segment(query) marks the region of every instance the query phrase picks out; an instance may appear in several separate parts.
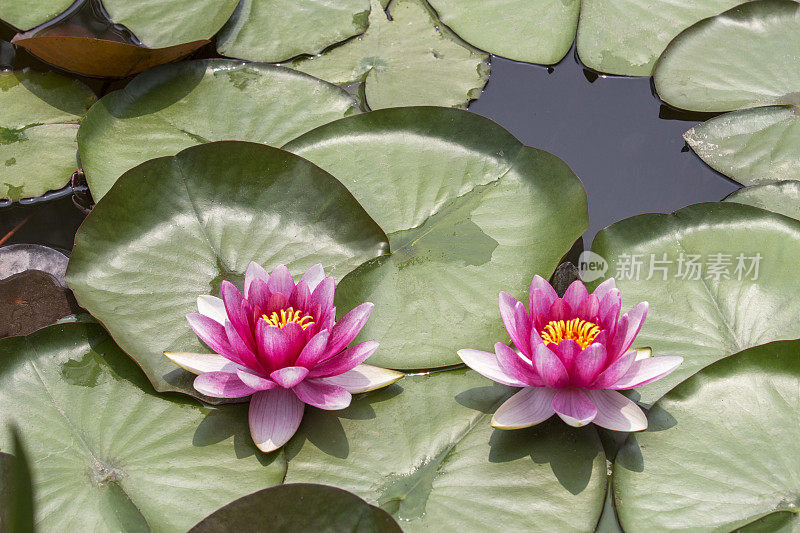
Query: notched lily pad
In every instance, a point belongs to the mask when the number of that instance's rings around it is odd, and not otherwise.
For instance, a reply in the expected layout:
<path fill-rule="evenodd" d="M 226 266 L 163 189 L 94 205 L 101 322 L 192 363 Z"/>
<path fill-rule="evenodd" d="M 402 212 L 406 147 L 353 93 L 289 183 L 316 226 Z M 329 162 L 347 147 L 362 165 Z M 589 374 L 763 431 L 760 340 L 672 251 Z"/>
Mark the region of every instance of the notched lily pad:
<path fill-rule="evenodd" d="M 285 61 L 303 54 L 316 54 L 330 46 L 362 33 L 367 29 L 370 10 L 370 0 L 337 0 L 333 2 L 314 0 L 242 0 L 234 13 L 217 38 L 217 50 L 221 55 L 254 61 L 273 62 Z"/>
<path fill-rule="evenodd" d="M 618 454 L 614 472 L 614 486 L 621 524 L 626 532 L 678 529 L 738 531 L 741 527 L 753 531 L 797 531 L 800 527 L 798 512 L 800 505 L 800 430 L 796 420 L 800 407 L 800 341 L 782 341 L 754 347 L 711 365 L 676 388 L 656 404 L 649 413 L 651 430 L 630 437 Z"/>
<path fill-rule="evenodd" d="M 138 367 L 112 342 L 99 324 L 73 324 L 52 326 L 27 337 L 16 337 L 0 341 L 0 426 L 15 419 L 28 446 L 33 473 L 37 528 L 46 531 L 142 531 L 184 531 L 209 513 L 248 493 L 280 483 L 285 471 L 285 462 L 280 454 L 266 456 L 257 450 L 249 437 L 246 406 L 228 406 L 223 410 L 209 410 L 192 399 L 169 398 L 156 395 Z M 74 376 L 75 366 L 89 357 L 94 365 L 90 379 L 77 383 L 63 375 Z M 9 440 L 4 432 L 0 433 L 0 448 L 6 449 Z"/>
<path fill-rule="evenodd" d="M 196 311 L 196 298 L 203 293 L 217 295 L 222 280 L 239 281 L 252 260 L 270 269 L 282 262 L 295 274 L 319 263 L 337 280 L 365 261 L 386 252 L 386 235 L 338 181 L 309 162 L 287 152 L 261 144 L 229 141 L 192 146 L 175 156 L 154 159 L 127 172 L 98 203 L 78 231 L 66 278 L 80 304 L 101 321 L 121 347 L 140 365 L 158 391 L 180 391 L 200 397 L 192 387 L 193 375 L 179 368 L 163 355 L 164 350 L 197 352 L 206 350 L 189 327 L 184 315 Z"/>
<path fill-rule="evenodd" d="M 231 60 L 200 60 L 158 67 L 138 76 L 123 89 L 106 95 L 91 110 L 81 125 L 78 142 L 86 178 L 95 200 L 101 199 L 121 174 L 139 164 L 156 157 L 173 155 L 186 147 L 217 140 L 243 140 L 275 145 L 280 145 L 322 124 L 358 112 L 356 103 L 344 90 L 303 74 L 275 66 Z"/>
<path fill-rule="evenodd" d="M 522 297 L 536 273 L 548 278 L 587 225 L 586 196 L 580 181 L 562 161 L 551 154 L 523 146 L 515 137 L 489 120 L 461 110 L 425 107 L 380 110 L 330 123 L 295 140 L 284 147 L 327 170 L 345 185 L 389 237 L 391 253 L 366 263 L 345 277 L 337 291 L 337 307 L 342 314 L 364 300 L 377 304 L 360 338 L 378 340 L 382 348 L 370 359 L 380 365 L 405 369 L 440 367 L 460 363 L 456 351 L 465 347 L 492 349 L 494 343 L 507 338 L 498 311 L 498 294 L 502 289 Z"/>
<path fill-rule="evenodd" d="M 0 120 L 0 176 L 0 199 L 7 198 L 13 200 L 41 195 L 48 191 L 60 188 L 68 182 L 73 172 L 78 168 L 76 154 L 77 147 L 76 138 L 78 123 L 96 99 L 94 93 L 82 83 L 53 73 L 41 73 L 27 69 L 20 71 L 0 71 L 0 106 L 3 110 Z"/>
<path fill-rule="evenodd" d="M 341 85 L 363 82 L 367 103 L 371 109 L 402 106 L 427 105 L 462 107 L 478 97 L 489 78 L 489 57 L 465 43 L 440 24 L 423 0 L 393 0 L 388 6 L 388 15 L 377 0 L 372 0 L 369 26 L 364 34 L 330 49 L 319 56 L 299 59 L 287 65 L 321 79 Z"/>
<path fill-rule="evenodd" d="M 800 259 L 800 221 L 753 207 L 730 202 L 696 204 L 671 214 L 652 214 L 637 216 L 614 224 L 598 233 L 591 250 L 605 258 L 609 265 L 608 276 L 614 276 L 623 298 L 623 310 L 645 300 L 650 304 L 647 318 L 637 340 L 637 345 L 651 347 L 654 355 L 677 355 L 685 358 L 680 367 L 668 376 L 634 391 L 644 404 L 651 404 L 679 383 L 713 362 L 757 345 L 772 341 L 800 337 L 800 285 L 794 282 Z"/>

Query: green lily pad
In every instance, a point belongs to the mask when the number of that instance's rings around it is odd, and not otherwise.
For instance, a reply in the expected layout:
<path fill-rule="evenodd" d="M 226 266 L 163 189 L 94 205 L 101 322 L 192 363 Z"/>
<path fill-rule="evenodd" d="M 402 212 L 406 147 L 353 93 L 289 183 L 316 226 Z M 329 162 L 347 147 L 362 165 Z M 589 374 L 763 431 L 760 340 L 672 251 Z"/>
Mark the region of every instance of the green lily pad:
<path fill-rule="evenodd" d="M 0 106 L 3 110 L 0 120 L 0 199 L 7 198 L 14 200 L 41 195 L 48 191 L 60 188 L 67 184 L 73 172 L 78 169 L 76 154 L 76 135 L 79 122 L 96 99 L 94 93 L 81 82 L 52 73 L 40 73 L 26 69 L 21 71 L 0 71 Z"/>
<path fill-rule="evenodd" d="M 11 533 L 31 533 L 35 530 L 33 493 L 30 462 L 28 458 L 28 453 L 15 425 L 11 425 L 9 429 L 12 455 L 0 452 L 0 531 Z"/>
<path fill-rule="evenodd" d="M 462 107 L 478 97 L 489 78 L 489 57 L 465 43 L 442 25 L 422 0 L 393 0 L 389 5 L 390 20 L 377 0 L 371 0 L 371 10 L 368 29 L 363 35 L 348 41 L 316 57 L 299 59 L 287 65 L 321 79 L 341 85 L 364 81 L 366 101 L 371 109 L 418 105 L 430 105 Z"/>
<path fill-rule="evenodd" d="M 441 21 L 449 27 L 463 39 L 474 46 L 489 53 L 514 60 L 551 65 L 563 59 L 571 47 L 575 36 L 581 4 L 580 0 L 429 0 L 430 4 L 436 11 Z"/>
<path fill-rule="evenodd" d="M 242 0 L 234 13 L 217 38 L 217 49 L 220 54 L 231 57 L 256 61 L 273 62 L 285 61 L 302 54 L 315 54 L 332 45 L 364 32 L 367 28 L 370 9 L 370 0 Z"/>
<path fill-rule="evenodd" d="M 586 194 L 579 180 L 561 160 L 546 152 L 523 146 L 515 137 L 490 120 L 465 111 L 439 108 L 404 108 L 377 111 L 344 119 L 317 129 L 284 146 L 326 170 L 344 184 L 389 237 L 391 253 L 370 261 L 349 274 L 338 287 L 336 306 L 342 314 L 364 300 L 376 305 L 359 338 L 378 340 L 382 348 L 370 359 L 378 365 L 404 369 L 440 367 L 458 363 L 457 350 L 465 347 L 489 350 L 508 337 L 499 315 L 498 294 L 502 290 L 523 298 L 535 273 L 547 279 L 588 225 Z"/>
<path fill-rule="evenodd" d="M 37 527 L 43 531 L 184 531 L 214 510 L 250 492 L 280 483 L 286 467 L 282 454 L 267 456 L 257 450 L 249 437 L 246 406 L 228 406 L 223 410 L 207 409 L 192 399 L 164 398 L 155 394 L 134 362 L 118 349 L 99 325 L 74 323 L 48 327 L 28 337 L 16 337 L 0 341 L 0 423 L 15 420 L 27 444 L 33 472 Z M 7 436 L 1 434 L 0 448 L 8 446 Z"/>
<path fill-rule="evenodd" d="M 728 196 L 725 201 L 740 203 L 750 205 L 771 211 L 800 220 L 800 181 L 784 181 L 776 183 L 743 188 Z"/>
<path fill-rule="evenodd" d="M 745 3 L 721 14 L 697 23 L 680 34 L 671 42 L 659 59 L 653 73 L 656 90 L 661 98 L 675 107 L 702 112 L 720 112 L 767 105 L 800 105 L 800 69 L 796 68 L 800 60 L 800 4 L 792 0 L 760 0 Z"/>
<path fill-rule="evenodd" d="M 24 3 L 17 0 L 0 0 L 0 20 L 1 20 L 20 30 L 27 30 L 44 23 L 50 20 L 67 9 L 72 5 L 74 0 L 26 0 Z"/>
<path fill-rule="evenodd" d="M 314 484 L 288 484 L 265 489 L 237 500 L 215 512 L 191 529 L 189 533 L 221 533 L 231 531 L 247 531 L 253 533 L 277 533 L 289 531 L 376 533 L 402 533 L 401 529 L 388 513 L 363 501 L 355 495 L 334 487 Z"/>
<path fill-rule="evenodd" d="M 220 30 L 233 13 L 239 0 L 140 0 L 133 2 L 126 0 L 101 0 L 112 22 L 126 26 L 148 48 L 161 48 L 210 38 Z"/>
<path fill-rule="evenodd" d="M 651 347 L 654 355 L 679 355 L 685 359 L 680 367 L 668 376 L 636 390 L 644 404 L 651 404 L 680 382 L 717 360 L 766 342 L 800 337 L 800 285 L 794 281 L 800 261 L 800 221 L 749 206 L 730 202 L 696 204 L 671 214 L 650 214 L 633 217 L 612 225 L 598 234 L 591 249 L 609 261 L 607 277 L 614 276 L 623 298 L 623 307 L 628 309 L 640 301 L 649 301 L 649 314 L 634 345 Z"/>
<path fill-rule="evenodd" d="M 687 131 L 683 136 L 695 153 L 714 169 L 744 185 L 755 185 L 782 180 L 800 180 L 800 106 L 769 106 L 736 111 L 711 119 Z"/>
<path fill-rule="evenodd" d="M 127 172 L 95 207 L 77 233 L 66 277 L 79 303 L 102 322 L 123 350 L 136 360 L 158 391 L 180 391 L 200 397 L 192 386 L 194 375 L 177 367 L 162 354 L 166 350 L 198 352 L 205 350 L 185 320 L 185 314 L 196 311 L 196 298 L 203 293 L 218 296 L 223 279 L 242 284 L 247 265 L 253 260 L 270 269 L 282 262 L 295 274 L 320 262 L 337 280 L 360 264 L 385 252 L 386 236 L 346 189 L 333 177 L 297 156 L 260 144 L 230 141 L 193 146 L 172 157 L 154 159 Z"/>
<path fill-rule="evenodd" d="M 583 64 L 597 71 L 617 75 L 640 76 L 650 76 L 655 62 L 673 38 L 685 29 L 704 18 L 713 16 L 740 4 L 742 0 L 625 0 L 606 1 L 602 0 L 583 0 L 577 35 L 577 51 Z"/>
<path fill-rule="evenodd" d="M 676 530 L 711 531 L 732 531 L 747 526 L 750 531 L 800 531 L 800 462 L 800 427 L 797 420 L 800 407 L 800 341 L 772 343 L 752 348 L 706 368 L 671 392 L 654 406 L 649 413 L 650 430 L 630 437 L 618 454 L 614 472 L 614 485 L 621 524 L 626 532 Z"/>
<path fill-rule="evenodd" d="M 448 530 L 455 531 L 592 531 L 602 511 L 606 486 L 606 460 L 595 427 L 572 428 L 555 418 L 532 428 L 509 431 L 494 430 L 490 424 L 491 414 L 515 389 L 495 384 L 471 370 L 461 369 L 407 377 L 393 386 L 354 400 L 347 410 L 335 412 L 315 410 L 306 413 L 297 435 L 287 445 L 288 470 L 285 482 L 313 482 L 339 486 L 392 513 L 407 532 Z"/>
<path fill-rule="evenodd" d="M 344 90 L 297 72 L 275 66 L 227 60 L 200 60 L 158 67 L 140 75 L 123 89 L 103 97 L 91 110 L 82 124 L 78 136 L 78 144 L 86 177 L 94 198 L 100 200 L 121 174 L 139 164 L 156 157 L 172 155 L 189 146 L 220 140 L 241 140 L 280 145 L 320 125 L 358 111 L 356 103 Z"/>

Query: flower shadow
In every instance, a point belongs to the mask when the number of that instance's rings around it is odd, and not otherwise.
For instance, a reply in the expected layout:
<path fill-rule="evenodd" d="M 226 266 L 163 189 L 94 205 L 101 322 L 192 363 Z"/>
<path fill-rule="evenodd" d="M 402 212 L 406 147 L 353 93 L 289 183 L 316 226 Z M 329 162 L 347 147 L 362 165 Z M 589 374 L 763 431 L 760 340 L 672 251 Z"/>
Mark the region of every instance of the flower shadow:
<path fill-rule="evenodd" d="M 194 446 L 201 447 L 217 444 L 233 437 L 234 452 L 238 460 L 255 455 L 261 464 L 265 466 L 271 464 L 279 454 L 275 453 L 266 454 L 259 451 L 255 446 L 250 435 L 248 424 L 248 405 L 228 405 L 210 409 L 207 415 L 200 423 L 195 431 L 192 442 Z"/>

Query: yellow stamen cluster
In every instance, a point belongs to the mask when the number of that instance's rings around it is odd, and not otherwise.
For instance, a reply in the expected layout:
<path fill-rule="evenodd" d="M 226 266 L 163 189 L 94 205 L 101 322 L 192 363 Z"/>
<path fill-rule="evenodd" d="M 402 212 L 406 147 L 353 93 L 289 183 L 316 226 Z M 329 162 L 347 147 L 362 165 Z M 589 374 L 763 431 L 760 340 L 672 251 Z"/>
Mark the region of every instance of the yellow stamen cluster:
<path fill-rule="evenodd" d="M 280 312 L 273 312 L 269 315 L 266 314 L 262 315 L 262 319 L 270 325 L 282 328 L 289 323 L 296 323 L 304 330 L 315 323 L 312 316 L 304 313 L 300 310 L 296 310 L 292 307 L 285 309 L 281 309 Z"/>
<path fill-rule="evenodd" d="M 601 331 L 600 327 L 593 323 L 582 319 L 576 318 L 568 321 L 561 320 L 557 321 L 551 321 L 544 327 L 540 333 L 543 340 L 547 343 L 552 343 L 557 344 L 565 339 L 569 339 L 573 340 L 583 349 L 590 345 Z"/>

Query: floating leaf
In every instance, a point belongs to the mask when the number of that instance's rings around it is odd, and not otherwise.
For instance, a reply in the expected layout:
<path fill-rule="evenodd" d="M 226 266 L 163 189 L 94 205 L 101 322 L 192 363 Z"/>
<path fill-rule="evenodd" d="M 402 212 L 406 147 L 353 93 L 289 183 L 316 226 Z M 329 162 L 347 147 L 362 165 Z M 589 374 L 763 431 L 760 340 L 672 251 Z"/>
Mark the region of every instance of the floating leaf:
<path fill-rule="evenodd" d="M 362 35 L 333 48 L 319 56 L 295 61 L 289 66 L 319 78 L 341 85 L 364 81 L 366 100 L 371 109 L 417 105 L 466 106 L 470 100 L 477 98 L 488 80 L 489 70 L 488 56 L 464 43 L 439 23 L 422 0 L 393 0 L 389 5 L 389 20 L 377 0 L 371 0 L 372 7 L 367 31 Z"/>
<path fill-rule="evenodd" d="M 744 185 L 754 185 L 788 179 L 800 180 L 800 106 L 769 106 L 731 112 L 711 119 L 687 131 L 683 136 L 696 154 L 714 169 Z"/>
<path fill-rule="evenodd" d="M 288 484 L 265 489 L 237 500 L 213 513 L 191 529 L 189 533 L 219 533 L 231 531 L 247 531 L 251 533 L 277 533 L 289 531 L 310 531 L 392 533 L 401 533 L 401 529 L 388 513 L 365 502 L 351 493 L 329 486 L 313 484 Z"/>
<path fill-rule="evenodd" d="M 437 108 L 403 108 L 378 111 L 341 120 L 312 131 L 284 147 L 330 172 L 345 185 L 389 237 L 391 253 L 366 263 L 347 276 L 337 289 L 337 304 L 340 314 L 367 300 L 377 305 L 359 338 L 378 340 L 382 346 L 371 359 L 375 364 L 402 369 L 440 367 L 461 362 L 455 352 L 463 347 L 492 349 L 494 343 L 508 338 L 498 311 L 498 294 L 502 289 L 522 298 L 536 272 L 547 279 L 588 225 L 586 196 L 579 180 L 561 160 L 548 153 L 524 146 L 505 130 L 489 120 L 465 111 Z"/>
<path fill-rule="evenodd" d="M 79 122 L 96 98 L 91 90 L 80 82 L 52 73 L 40 73 L 26 69 L 21 71 L 0 71 L 0 106 L 3 110 L 0 120 L 0 199 L 7 198 L 14 200 L 41 195 L 48 191 L 64 186 L 78 167 L 76 156 L 77 145 L 75 140 Z"/>
<path fill-rule="evenodd" d="M 31 533 L 35 531 L 34 516 L 34 506 L 30 464 L 27 451 L 16 426 L 12 424 L 9 428 L 12 455 L 0 452 L 0 530 L 9 533 Z"/>
<path fill-rule="evenodd" d="M 725 201 L 747 204 L 791 217 L 800 220 L 800 181 L 784 181 L 776 183 L 743 188 L 728 196 Z"/>
<path fill-rule="evenodd" d="M 165 398 L 156 395 L 134 363 L 113 344 L 99 325 L 74 323 L 49 327 L 30 336 L 0 340 L 0 422 L 6 424 L 12 417 L 20 426 L 32 462 L 38 526 L 42 531 L 184 531 L 214 510 L 250 492 L 280 483 L 286 469 L 282 455 L 265 456 L 252 443 L 247 426 L 247 409 L 244 405 L 215 410 L 205 408 L 192 399 Z M 0 445 L 4 449 L 8 442 L 2 434 Z"/>
<path fill-rule="evenodd" d="M 234 13 L 217 38 L 217 49 L 220 54 L 231 57 L 256 61 L 273 62 L 285 61 L 302 54 L 315 54 L 334 44 L 364 32 L 367 28 L 370 9 L 370 0 L 242 0 Z"/>
<path fill-rule="evenodd" d="M 154 159 L 127 172 L 97 205 L 79 229 L 67 273 L 68 282 L 80 304 L 102 322 L 123 350 L 138 362 L 158 391 L 179 391 L 198 396 L 192 387 L 193 375 L 177 367 L 161 353 L 166 350 L 198 352 L 204 349 L 184 318 L 187 313 L 196 311 L 196 298 L 202 294 L 218 295 L 223 279 L 241 283 L 248 264 L 254 260 L 270 269 L 280 263 L 286 264 L 294 274 L 320 262 L 337 280 L 366 260 L 379 256 L 386 249 L 385 234 L 335 178 L 295 155 L 260 144 L 230 141 L 193 146 L 175 156 Z"/>
<path fill-rule="evenodd" d="M 354 400 L 347 410 L 335 412 L 315 410 L 307 412 L 297 435 L 287 445 L 286 452 L 289 463 L 285 482 L 310 482 L 330 484 L 352 492 L 394 514 L 407 532 L 440 530 L 445 523 L 451 531 L 593 531 L 602 510 L 606 485 L 606 460 L 595 427 L 571 428 L 556 418 L 531 428 L 511 431 L 494 430 L 490 424 L 491 414 L 515 389 L 495 384 L 472 371 L 460 369 L 407 377 L 393 386 Z"/>
<path fill-rule="evenodd" d="M 78 137 L 81 158 L 88 183 L 95 200 L 99 200 L 124 171 L 153 158 L 175 154 L 186 147 L 217 140 L 242 140 L 280 145 L 315 127 L 357 111 L 355 101 L 343 90 L 303 74 L 275 66 L 227 60 L 200 60 L 159 67 L 137 77 L 122 90 L 106 95 L 91 110 L 82 124 Z"/>
<path fill-rule="evenodd" d="M 640 301 L 649 301 L 649 312 L 636 344 L 651 347 L 654 355 L 679 355 L 685 359 L 680 367 L 667 377 L 636 390 L 643 402 L 649 405 L 676 385 L 712 362 L 757 345 L 772 341 L 800 337 L 800 285 L 795 282 L 797 267 L 800 262 L 800 221 L 741 204 L 721 202 L 694 205 L 670 214 L 650 214 L 633 217 L 612 225 L 597 235 L 591 249 L 609 262 L 608 277 L 615 276 L 623 298 L 623 308 L 628 309 Z"/>
<path fill-rule="evenodd" d="M 800 61 L 800 4 L 792 0 L 761 0 L 745 3 L 715 17 L 703 20 L 684 31 L 673 40 L 661 56 L 654 70 L 654 83 L 660 97 L 668 103 L 679 108 L 704 112 L 719 112 L 768 105 L 800 105 L 800 69 L 796 68 Z"/>
<path fill-rule="evenodd" d="M 81 311 L 70 291 L 61 285 L 51 274 L 36 270 L 27 270 L 0 280 L 0 315 L 3 319 L 0 323 L 0 338 L 28 334 L 63 318 Z"/>
<path fill-rule="evenodd" d="M 0 247 L 0 279 L 29 270 L 37 270 L 51 274 L 59 285 L 66 287 L 66 283 L 64 277 L 68 259 L 62 252 L 49 247 L 36 244 L 13 244 Z"/>
<path fill-rule="evenodd" d="M 583 0 L 577 36 L 577 51 L 582 63 L 593 70 L 616 75 L 641 76 L 650 76 L 655 62 L 673 38 L 686 28 L 707 17 L 711 17 L 740 4 L 743 0 L 704 0 L 700 2 L 693 0 L 616 0 L 612 2 L 601 0 Z"/>
<path fill-rule="evenodd" d="M 797 413 L 800 409 L 800 341 L 772 343 L 752 348 L 712 365 L 685 382 L 657 403 L 649 412 L 650 430 L 630 437 L 618 454 L 614 474 L 614 486 L 621 524 L 626 532 L 671 530 L 732 531 L 748 525 L 759 531 L 797 531 L 800 527 L 798 512 L 800 485 L 800 432 Z"/>
<path fill-rule="evenodd" d="M 0 0 L 0 20 L 5 22 L 18 29 L 26 30 L 47 22 L 64 11 L 72 5 L 74 0 L 27 0 L 23 2 L 16 0 Z"/>
<path fill-rule="evenodd" d="M 571 47 L 575 36 L 581 4 L 580 0 L 429 0 L 430 5 L 436 10 L 440 20 L 467 42 L 480 49 L 496 55 L 514 60 L 551 65 L 563 59 Z"/>

